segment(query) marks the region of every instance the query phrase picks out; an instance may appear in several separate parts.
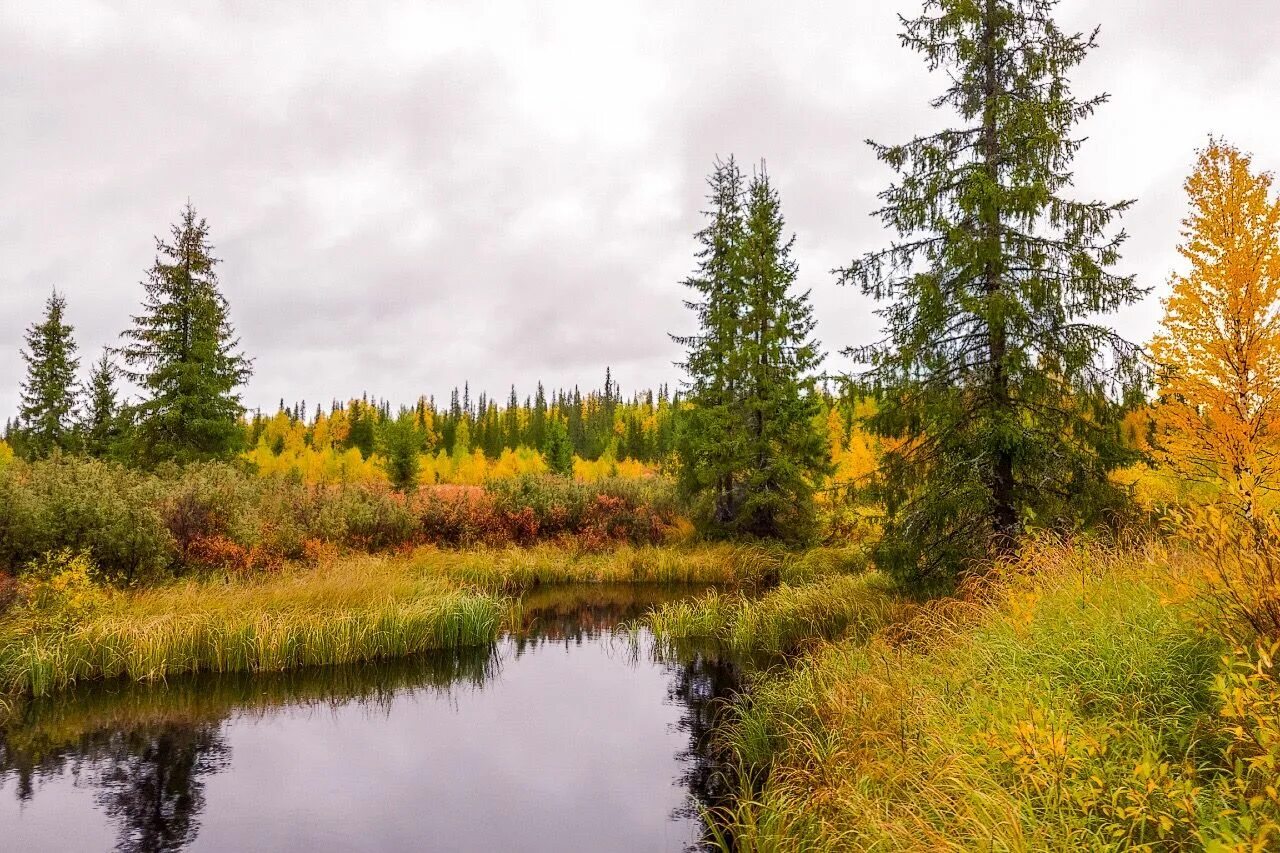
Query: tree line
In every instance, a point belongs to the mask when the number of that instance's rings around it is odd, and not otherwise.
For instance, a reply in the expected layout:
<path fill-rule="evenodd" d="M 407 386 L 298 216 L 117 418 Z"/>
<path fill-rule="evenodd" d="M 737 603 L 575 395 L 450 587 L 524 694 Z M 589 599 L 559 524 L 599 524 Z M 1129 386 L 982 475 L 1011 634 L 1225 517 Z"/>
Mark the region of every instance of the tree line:
<path fill-rule="evenodd" d="M 1069 75 L 1096 46 L 1097 32 L 1065 33 L 1053 19 L 1057 0 L 925 0 L 922 14 L 902 21 L 901 42 L 950 82 L 932 104 L 950 117 L 953 126 L 900 143 L 870 145 L 894 174 L 876 213 L 895 238 L 835 271 L 836 279 L 881 303 L 882 338 L 846 351 L 862 368 L 848 377 L 838 405 L 818 382 L 823 357 L 776 189 L 763 163 L 748 177 L 731 156 L 713 165 L 688 302 L 698 328 L 674 339 L 685 349 L 683 386 L 623 399 L 609 374 L 600 393 L 561 392 L 472 403 L 467 388 L 440 408 L 430 398 L 393 412 L 387 402 L 352 401 L 308 417 L 303 404 L 280 410 L 312 434 L 323 420 L 343 419 L 345 447 L 386 456 L 399 484 L 412 484 L 423 452 L 478 448 L 491 457 L 520 446 L 536 448 L 553 472 L 567 473 L 574 457 L 671 461 L 698 523 L 712 535 L 803 540 L 814 533 L 814 507 L 833 470 L 832 413 L 854 411 L 876 442 L 879 463 L 856 493 L 883 510 L 874 558 L 888 572 L 923 587 L 946 585 L 965 569 L 1010 552 L 1029 529 L 1076 529 L 1115 522 L 1130 503 L 1116 470 L 1151 459 L 1224 487 L 1246 519 L 1267 512 L 1275 484 L 1280 365 L 1280 243 L 1269 175 L 1252 170 L 1248 154 L 1212 139 L 1187 186 L 1192 208 L 1181 249 L 1192 271 L 1175 279 L 1162 332 L 1148 354 L 1100 319 L 1146 295 L 1133 277 L 1115 271 L 1126 235 L 1116 225 L 1133 201 L 1078 200 L 1070 194 L 1079 127 L 1108 97 L 1075 95 Z M 205 224 L 188 205 L 148 274 L 143 308 L 116 348 L 96 363 L 82 398 L 74 389 L 78 360 L 59 293 L 27 336 L 28 374 L 18 423 L 8 429 L 27 455 L 80 447 L 95 453 L 118 441 L 143 464 L 211 458 L 263 441 L 270 418 L 244 416 L 237 390 L 250 375 L 219 293 Z M 144 394 L 136 404 L 116 402 L 114 357 Z M 1132 440 L 1133 414 L 1150 412 L 1144 440 Z"/>

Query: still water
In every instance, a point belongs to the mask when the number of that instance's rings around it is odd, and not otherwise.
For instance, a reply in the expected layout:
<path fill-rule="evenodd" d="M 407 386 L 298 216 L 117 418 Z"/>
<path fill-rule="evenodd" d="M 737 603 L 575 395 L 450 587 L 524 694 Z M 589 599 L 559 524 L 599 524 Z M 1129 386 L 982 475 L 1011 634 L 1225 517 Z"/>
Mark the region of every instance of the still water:
<path fill-rule="evenodd" d="M 361 666 L 316 669 L 269 676 L 212 676 L 172 679 L 165 685 L 102 684 L 32 705 L 0 735 L 0 851 L 346 851 L 369 850 L 510 851 L 679 851 L 696 846 L 705 833 L 700 810 L 716 799 L 719 774 L 708 756 L 707 735 L 720 703 L 737 685 L 736 665 L 701 652 L 655 655 L 651 637 L 618 631 L 619 622 L 636 617 L 656 602 L 694 594 L 701 590 L 597 586 L 533 592 L 525 598 L 526 629 L 490 648 Z"/>

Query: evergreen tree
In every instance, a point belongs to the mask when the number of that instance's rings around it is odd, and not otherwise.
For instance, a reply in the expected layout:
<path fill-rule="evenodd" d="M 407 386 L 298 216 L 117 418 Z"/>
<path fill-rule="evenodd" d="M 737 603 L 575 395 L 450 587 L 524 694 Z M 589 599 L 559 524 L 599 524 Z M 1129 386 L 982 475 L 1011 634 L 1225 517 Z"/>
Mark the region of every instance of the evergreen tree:
<path fill-rule="evenodd" d="M 560 418 L 556 417 L 549 420 L 547 424 L 547 436 L 543 451 L 544 458 L 551 473 L 561 476 L 573 476 L 573 450 L 567 428 Z"/>
<path fill-rule="evenodd" d="M 422 450 L 421 434 L 415 427 L 415 414 L 413 410 L 404 410 L 397 418 L 390 418 L 384 421 L 379 432 L 379 445 L 384 461 L 385 470 L 393 485 L 399 490 L 406 491 L 416 486 L 420 470 L 420 454 Z"/>
<path fill-rule="evenodd" d="M 804 539 L 812 532 L 814 517 L 814 489 L 828 472 L 829 454 L 825 435 L 816 426 L 821 403 L 813 375 L 823 358 L 812 335 L 815 324 L 807 292 L 796 292 L 797 265 L 791 255 L 795 237 L 785 237 L 779 197 L 762 166 L 747 190 L 742 256 L 743 291 L 742 326 L 738 339 L 742 415 L 746 418 L 742 480 L 744 496 L 733 524 L 737 531 L 761 538 Z"/>
<path fill-rule="evenodd" d="M 1115 401 L 1139 379 L 1136 349 L 1090 318 L 1133 302 L 1142 295 L 1131 278 L 1112 274 L 1124 233 L 1109 238 L 1105 231 L 1130 203 L 1076 202 L 1062 195 L 1071 184 L 1071 161 L 1081 142 L 1071 131 L 1106 98 L 1076 99 L 1066 75 L 1094 48 L 1096 33 L 1067 35 L 1052 20 L 1056 0 L 926 0 L 923 15 L 904 23 L 903 45 L 924 54 L 928 67 L 946 69 L 952 84 L 933 104 L 958 112 L 962 126 L 893 146 L 873 145 L 878 155 L 902 176 L 883 193 L 880 216 L 902 239 L 841 271 L 841 280 L 890 305 L 881 310 L 887 337 L 880 343 L 857 351 L 881 400 L 870 426 L 880 435 L 894 440 L 884 462 L 879 493 L 889 511 L 877 562 L 902 577 L 922 582 L 945 582 L 969 560 L 1010 547 L 1027 524 L 1071 523 L 1112 500 L 1105 474 L 1121 460 Z"/>
<path fill-rule="evenodd" d="M 529 424 L 528 445 L 537 448 L 542 448 L 546 442 L 547 406 L 545 391 L 542 383 L 538 382 Z"/>
<path fill-rule="evenodd" d="M 85 451 L 90 455 L 101 458 L 108 456 L 121 437 L 118 394 L 115 384 L 117 369 L 110 358 L 109 352 L 104 351 L 100 358 L 92 367 L 86 391 L 87 409 L 82 426 Z"/>
<path fill-rule="evenodd" d="M 22 356 L 27 365 L 27 375 L 22 386 L 19 413 L 21 446 L 26 455 L 37 457 L 47 456 L 56 449 L 69 450 L 74 440 L 73 422 L 77 412 L 76 400 L 78 391 L 76 376 L 79 364 L 72 326 L 64 322 L 66 300 L 55 290 L 47 300 L 44 320 L 28 329 Z"/>
<path fill-rule="evenodd" d="M 691 407 L 682 416 L 678 448 L 682 491 L 700 504 L 699 513 L 705 520 L 726 528 L 737 519 L 742 498 L 742 477 L 746 426 L 740 406 L 742 359 L 740 346 L 744 285 L 741 247 L 744 240 L 743 175 L 732 157 L 716 163 L 709 179 L 709 209 L 703 212 L 708 222 L 696 235 L 699 245 L 697 271 L 684 282 L 697 295 L 685 304 L 697 315 L 699 330 L 690 336 L 671 336 L 688 351 L 682 366 L 688 375 L 686 386 Z"/>
<path fill-rule="evenodd" d="M 171 230 L 170 242 L 156 238 L 157 258 L 147 275 L 142 313 L 133 317 L 133 326 L 121 335 L 127 342 L 119 351 L 125 362 L 125 375 L 142 388 L 146 396 L 135 408 L 140 449 L 146 461 L 218 458 L 232 453 L 242 438 L 238 423 L 244 411 L 237 389 L 251 376 L 251 362 L 242 355 L 228 316 L 228 303 L 219 288 L 207 222 L 188 204 Z"/>

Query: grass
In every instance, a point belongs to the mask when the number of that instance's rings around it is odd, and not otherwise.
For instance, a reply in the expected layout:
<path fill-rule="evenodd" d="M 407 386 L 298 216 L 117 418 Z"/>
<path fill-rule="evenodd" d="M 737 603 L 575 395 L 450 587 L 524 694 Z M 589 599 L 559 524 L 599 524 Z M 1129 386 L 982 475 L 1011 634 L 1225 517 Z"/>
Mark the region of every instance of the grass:
<path fill-rule="evenodd" d="M 1280 752 L 1280 684 L 1269 658 L 1226 649 L 1219 633 L 1179 602 L 1178 557 L 1156 546 L 1124 550 L 1041 542 L 960 599 L 924 607 L 909 621 L 866 642 L 861 636 L 819 646 L 784 673 L 757 681 L 723 736 L 745 790 L 736 804 L 717 816 L 723 846 L 743 850 L 1074 850 L 1078 849 L 1265 850 L 1280 845 L 1280 803 L 1274 787 Z"/>
<path fill-rule="evenodd" d="M 825 548 L 799 553 L 778 547 L 743 545 L 715 544 L 672 546 L 622 546 L 604 551 L 579 551 L 553 545 L 541 545 L 525 548 L 479 548 L 457 551 L 422 548 L 410 559 L 414 570 L 424 576 L 443 578 L 495 592 L 519 592 L 544 584 L 593 583 L 701 584 L 741 587 L 752 587 L 785 578 L 797 581 L 864 564 L 864 558 L 858 549 Z"/>
<path fill-rule="evenodd" d="M 666 604 L 650 613 L 643 622 L 658 636 L 672 641 L 709 639 L 736 653 L 788 653 L 810 640 L 849 637 L 864 640 L 888 624 L 903 619 L 910 605 L 893 592 L 891 583 L 876 571 L 857 575 L 835 574 L 801 586 L 785 583 L 760 596 L 754 598 L 738 592 L 713 591 L 697 599 Z"/>
<path fill-rule="evenodd" d="M 0 692 L 42 696 L 86 680 L 119 677 L 150 681 L 185 672 L 271 672 L 306 666 L 341 664 L 408 655 L 427 650 L 489 644 L 496 638 L 506 615 L 506 602 L 498 596 L 463 588 L 442 578 L 423 575 L 397 560 L 363 558 L 306 571 L 291 571 L 247 581 L 189 581 L 145 591 L 112 595 L 103 606 L 68 626 L 51 629 L 37 621 L 10 620 L 0 637 Z"/>
<path fill-rule="evenodd" d="M 479 548 L 456 552 L 425 547 L 406 557 L 359 556 L 250 576 L 207 577 L 107 595 L 93 588 L 83 571 L 49 575 L 75 579 L 73 586 L 59 586 L 53 599 L 66 603 L 49 615 L 22 615 L 20 607 L 0 621 L 0 715 L 15 695 L 42 696 L 91 680 L 120 677 L 148 682 L 188 672 L 270 672 L 398 657 L 428 650 L 489 644 L 506 628 L 520 624 L 520 607 L 508 596 L 547 584 L 674 583 L 753 586 L 783 577 L 797 579 L 849 568 L 861 559 L 856 551 L 830 548 L 802 555 L 775 548 L 721 545 L 666 547 L 624 546 L 600 553 L 543 545 L 529 548 Z"/>

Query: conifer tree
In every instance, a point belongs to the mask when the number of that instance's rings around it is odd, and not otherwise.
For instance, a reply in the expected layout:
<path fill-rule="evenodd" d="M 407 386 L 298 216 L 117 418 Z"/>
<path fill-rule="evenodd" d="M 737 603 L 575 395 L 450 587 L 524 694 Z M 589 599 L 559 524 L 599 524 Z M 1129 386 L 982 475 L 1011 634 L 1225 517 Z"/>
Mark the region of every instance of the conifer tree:
<path fill-rule="evenodd" d="M 813 531 L 814 490 L 829 470 L 827 441 L 815 420 L 821 408 L 814 375 L 823 358 L 812 335 L 815 326 L 808 292 L 796 292 L 797 266 L 791 254 L 795 238 L 785 236 L 779 197 L 762 165 L 747 190 L 742 255 L 743 295 L 739 346 L 742 369 L 742 407 L 746 422 L 744 443 L 743 498 L 735 524 L 736 530 L 761 538 L 804 539 Z"/>
<path fill-rule="evenodd" d="M 101 458 L 108 456 L 121 436 L 118 394 L 115 383 L 117 370 L 108 352 L 104 351 L 99 359 L 92 367 L 86 389 L 87 408 L 82 426 L 85 451 L 90 455 Z"/>
<path fill-rule="evenodd" d="M 717 161 L 708 180 L 708 208 L 704 213 L 706 223 L 696 236 L 699 246 L 696 271 L 684 283 L 696 294 L 684 304 L 697 315 L 698 329 L 694 335 L 671 337 L 688 350 L 682 366 L 687 373 L 687 400 L 692 406 L 683 414 L 679 442 L 681 490 L 698 502 L 702 520 L 721 526 L 732 525 L 743 499 L 741 480 L 745 425 L 739 405 L 742 360 L 739 348 L 743 290 L 742 249 L 744 226 L 742 205 L 744 178 L 733 157 Z"/>
<path fill-rule="evenodd" d="M 528 444 L 536 448 L 542 448 L 546 442 L 547 406 L 547 402 L 543 384 L 539 380 L 530 417 Z"/>
<path fill-rule="evenodd" d="M 145 396 L 135 409 L 140 450 L 145 461 L 183 461 L 223 457 L 233 452 L 241 439 L 239 420 L 244 412 L 238 389 L 251 375 L 251 362 L 239 352 L 239 344 L 228 316 L 228 304 L 219 287 L 207 224 L 188 203 L 171 229 L 170 241 L 156 238 L 157 257 L 143 284 L 146 291 L 141 313 L 133 317 L 133 326 L 122 334 L 127 343 L 118 350 L 125 363 L 124 374 L 143 389 Z"/>
<path fill-rule="evenodd" d="M 422 450 L 422 438 L 415 425 L 416 416 L 413 410 L 405 410 L 397 417 L 384 421 L 379 432 L 379 444 L 386 472 L 394 487 L 405 492 L 417 485 L 420 469 L 420 454 Z"/>
<path fill-rule="evenodd" d="M 547 438 L 543 450 L 543 456 L 551 473 L 561 476 L 573 476 L 573 449 L 566 426 L 559 417 L 549 419 L 547 426 Z"/>
<path fill-rule="evenodd" d="M 27 374 L 22 386 L 19 413 L 21 446 L 26 455 L 36 457 L 46 456 L 54 451 L 71 449 L 74 437 L 73 423 L 77 412 L 76 402 L 78 391 L 76 376 L 79 365 L 73 327 L 65 322 L 66 299 L 55 290 L 46 302 L 44 320 L 28 329 L 22 356 L 27 366 Z"/>
<path fill-rule="evenodd" d="M 889 511 L 878 560 L 885 568 L 913 581 L 945 582 L 970 559 L 1011 546 L 1029 521 L 1042 526 L 1079 520 L 1112 500 L 1105 473 L 1121 461 L 1115 400 L 1140 378 L 1136 349 L 1094 319 L 1142 296 L 1132 279 L 1111 273 L 1125 235 L 1107 236 L 1108 227 L 1130 204 L 1070 200 L 1071 162 L 1081 142 L 1072 129 L 1107 98 L 1076 99 L 1067 75 L 1095 46 L 1096 34 L 1065 34 L 1052 19 L 1057 0 L 926 0 L 923 15 L 904 22 L 903 45 L 923 54 L 930 69 L 945 69 L 952 85 L 932 104 L 953 109 L 961 125 L 899 145 L 873 145 L 880 158 L 901 175 L 882 195 L 881 218 L 901 239 L 842 270 L 840 279 L 889 304 L 881 310 L 887 338 L 855 353 L 870 366 L 869 377 L 881 400 L 870 426 L 880 435 L 896 440 L 883 465 L 880 494 Z"/>

